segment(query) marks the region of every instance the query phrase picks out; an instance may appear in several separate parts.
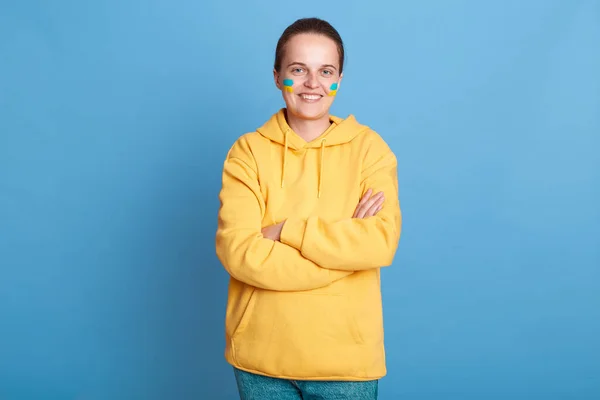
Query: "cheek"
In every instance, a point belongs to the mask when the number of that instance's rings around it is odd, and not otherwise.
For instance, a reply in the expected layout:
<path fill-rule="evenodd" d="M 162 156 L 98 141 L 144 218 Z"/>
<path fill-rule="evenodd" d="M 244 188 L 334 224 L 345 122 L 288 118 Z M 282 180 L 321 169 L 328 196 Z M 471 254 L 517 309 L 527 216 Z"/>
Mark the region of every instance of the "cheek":
<path fill-rule="evenodd" d="M 332 97 L 337 95 L 338 83 L 334 83 L 330 85 L 328 96 Z"/>
<path fill-rule="evenodd" d="M 283 87 L 285 92 L 289 93 L 293 93 L 294 89 L 294 81 L 291 79 L 284 79 L 283 82 Z"/>

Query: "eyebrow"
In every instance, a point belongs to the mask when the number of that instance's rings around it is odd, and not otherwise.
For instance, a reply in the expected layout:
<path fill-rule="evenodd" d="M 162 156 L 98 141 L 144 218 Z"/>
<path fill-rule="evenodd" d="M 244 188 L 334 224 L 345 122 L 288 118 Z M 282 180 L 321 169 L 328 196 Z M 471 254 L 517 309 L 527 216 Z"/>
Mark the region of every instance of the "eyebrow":
<path fill-rule="evenodd" d="M 307 65 L 303 63 L 299 62 L 292 62 L 288 64 L 288 68 L 294 65 L 298 65 L 300 66 L 307 67 Z M 333 65 L 329 64 L 325 64 L 321 66 L 324 67 L 328 67 L 337 70 L 337 68 Z"/>

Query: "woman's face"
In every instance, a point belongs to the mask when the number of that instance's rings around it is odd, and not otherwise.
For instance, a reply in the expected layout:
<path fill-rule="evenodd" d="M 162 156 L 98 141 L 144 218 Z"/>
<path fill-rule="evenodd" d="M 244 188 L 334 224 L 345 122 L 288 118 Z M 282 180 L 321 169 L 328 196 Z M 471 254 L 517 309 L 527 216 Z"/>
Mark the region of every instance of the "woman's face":
<path fill-rule="evenodd" d="M 311 120 L 317 120 L 323 118 L 328 118 L 330 108 L 338 91 L 342 76 L 339 72 L 339 55 L 335 42 L 326 36 L 315 34 L 299 34 L 292 37 L 286 45 L 280 71 L 274 71 L 276 85 L 281 90 L 288 112 L 302 119 Z"/>

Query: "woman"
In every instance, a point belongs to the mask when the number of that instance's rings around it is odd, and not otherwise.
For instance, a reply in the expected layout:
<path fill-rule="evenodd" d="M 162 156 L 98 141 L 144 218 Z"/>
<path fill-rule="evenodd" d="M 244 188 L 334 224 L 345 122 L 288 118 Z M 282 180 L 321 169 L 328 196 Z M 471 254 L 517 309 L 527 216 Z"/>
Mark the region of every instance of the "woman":
<path fill-rule="evenodd" d="M 337 31 L 326 21 L 311 18 L 298 20 L 286 29 L 277 44 L 274 69 L 275 84 L 282 94 L 286 107 L 278 111 L 260 128 L 239 138 L 229 151 L 224 164 L 216 245 L 217 256 L 231 276 L 226 313 L 226 360 L 233 366 L 241 399 L 377 399 L 378 379 L 386 374 L 380 282 L 380 268 L 392 264 L 400 236 L 401 214 L 398 198 L 396 157 L 379 135 L 350 116 L 344 119 L 330 115 L 329 110 L 340 89 L 344 58 L 343 43 Z"/>

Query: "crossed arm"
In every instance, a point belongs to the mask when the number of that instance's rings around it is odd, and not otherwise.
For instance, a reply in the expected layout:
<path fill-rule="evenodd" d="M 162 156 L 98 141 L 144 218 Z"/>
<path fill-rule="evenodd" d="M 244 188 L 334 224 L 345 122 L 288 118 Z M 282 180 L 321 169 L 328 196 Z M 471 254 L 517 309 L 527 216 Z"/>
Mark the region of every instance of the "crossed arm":
<path fill-rule="evenodd" d="M 266 236 L 297 249 L 301 255 L 324 268 L 336 270 L 355 271 L 389 266 L 393 261 L 400 237 L 402 219 L 398 197 L 396 165 L 396 159 L 393 153 L 389 152 L 366 169 L 362 187 L 369 188 L 358 205 L 353 217 L 332 221 L 326 221 L 318 217 L 311 217 L 307 219 L 289 218 L 282 223 L 272 227 L 267 227 L 265 231 Z M 371 192 L 378 192 L 372 197 Z"/>
<path fill-rule="evenodd" d="M 374 216 L 382 209 L 385 199 L 385 195 L 383 192 L 379 192 L 373 196 L 373 189 L 368 189 L 359 202 L 353 215 L 352 218 L 368 218 Z M 265 238 L 275 241 L 280 241 L 281 233 L 286 221 L 266 227 L 262 229 L 262 233 Z"/>
<path fill-rule="evenodd" d="M 399 238 L 401 219 L 397 193 L 395 157 L 390 153 L 366 169 L 363 186 L 370 189 L 363 196 L 352 217 L 333 222 L 326 222 L 314 216 L 305 220 L 291 217 L 282 223 L 265 228 L 261 227 L 262 216 L 266 207 L 260 189 L 255 165 L 248 151 L 239 145 L 234 145 L 228 155 L 224 165 L 216 241 L 217 255 L 225 268 L 233 278 L 259 288 L 281 291 L 292 291 L 309 290 L 326 286 L 349 275 L 357 270 L 382 267 L 391 264 Z"/>

